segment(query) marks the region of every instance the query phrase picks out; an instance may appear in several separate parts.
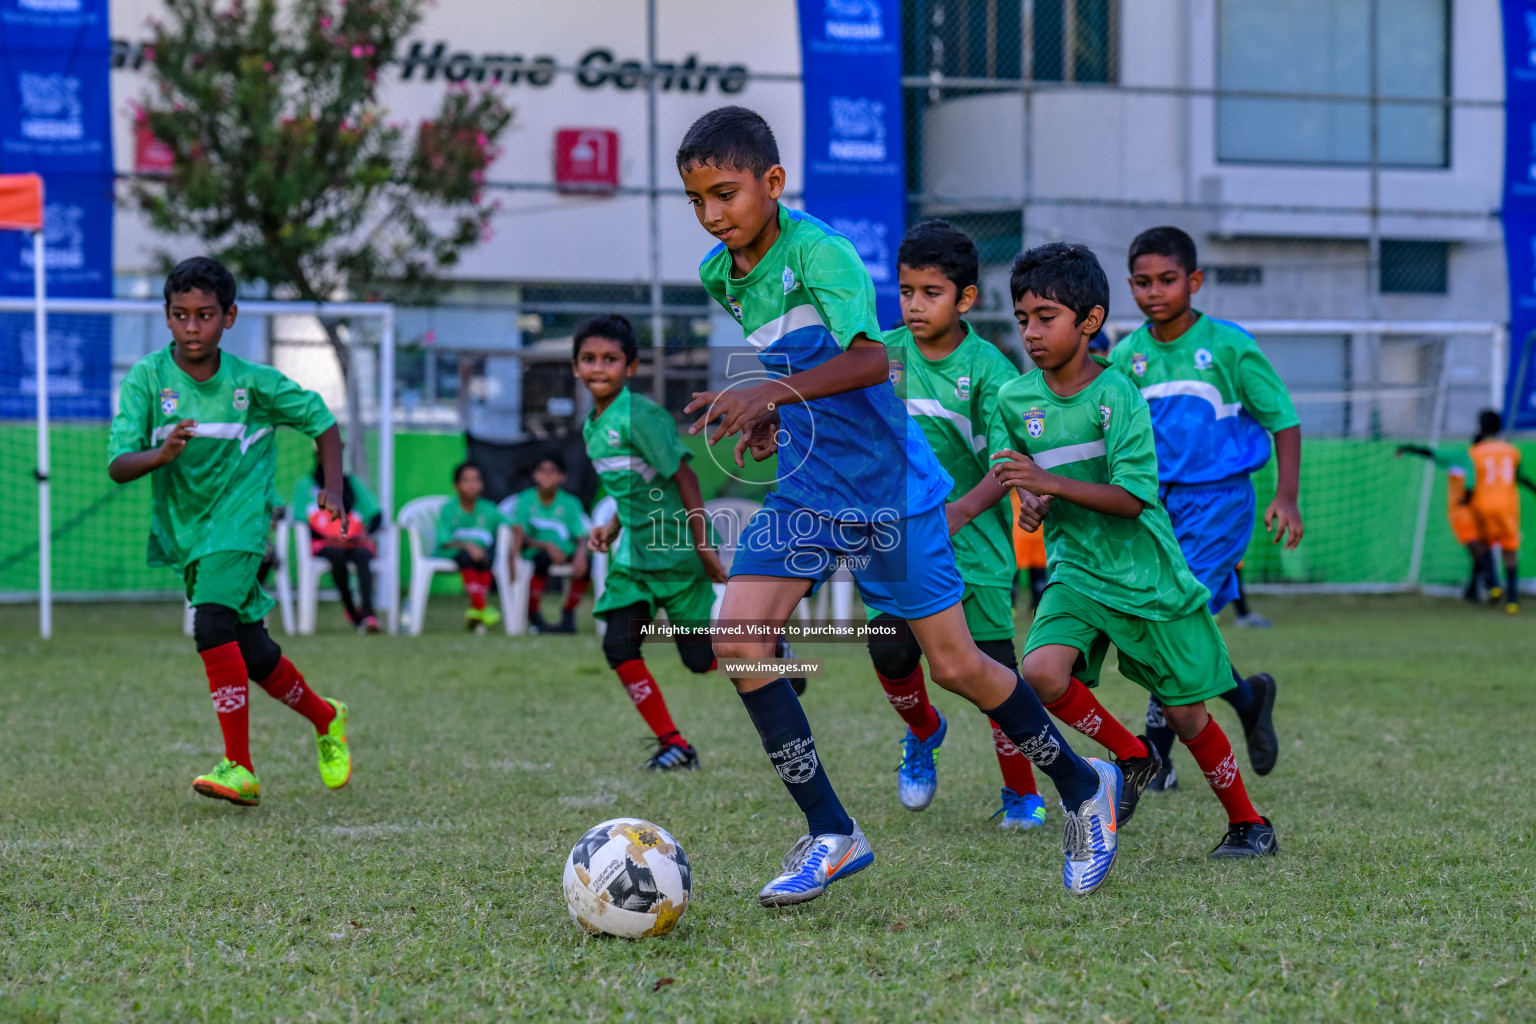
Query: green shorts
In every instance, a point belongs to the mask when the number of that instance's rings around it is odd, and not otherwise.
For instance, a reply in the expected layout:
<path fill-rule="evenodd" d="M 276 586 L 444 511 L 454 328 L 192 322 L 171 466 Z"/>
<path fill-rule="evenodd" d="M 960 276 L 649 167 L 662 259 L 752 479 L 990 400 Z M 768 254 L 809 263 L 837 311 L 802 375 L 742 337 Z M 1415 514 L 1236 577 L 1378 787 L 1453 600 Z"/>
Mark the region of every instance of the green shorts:
<path fill-rule="evenodd" d="M 961 603 L 972 638 L 977 641 L 1012 640 L 1015 634 L 1015 625 L 1011 589 L 1007 586 L 983 586 L 966 583 Z"/>
<path fill-rule="evenodd" d="M 1101 605 L 1068 586 L 1060 583 L 1046 587 L 1025 643 L 1025 655 L 1042 646 L 1057 644 L 1076 648 L 1080 653 L 1073 674 L 1087 685 L 1096 686 L 1109 644 L 1117 647 L 1120 672 L 1171 707 L 1194 704 L 1225 693 L 1234 686 L 1228 650 L 1212 616 L 1204 606 L 1180 618 L 1168 621 L 1151 620 L 1129 615 Z"/>
<path fill-rule="evenodd" d="M 222 551 L 211 553 L 189 564 L 183 572 L 188 602 L 192 605 L 215 604 L 235 609 L 242 624 L 262 621 L 275 605 L 273 598 L 264 591 L 256 580 L 263 558 L 261 554 L 238 551 Z"/>
<path fill-rule="evenodd" d="M 710 619 L 716 597 L 713 584 L 704 573 L 703 565 L 695 560 L 696 578 L 680 578 L 687 570 L 680 566 L 652 573 L 639 571 L 628 566 L 611 566 L 604 582 L 604 589 L 594 606 L 593 613 L 600 617 L 638 603 L 646 603 L 653 618 L 658 607 L 665 609 L 671 622 L 693 621 L 707 623 Z"/>

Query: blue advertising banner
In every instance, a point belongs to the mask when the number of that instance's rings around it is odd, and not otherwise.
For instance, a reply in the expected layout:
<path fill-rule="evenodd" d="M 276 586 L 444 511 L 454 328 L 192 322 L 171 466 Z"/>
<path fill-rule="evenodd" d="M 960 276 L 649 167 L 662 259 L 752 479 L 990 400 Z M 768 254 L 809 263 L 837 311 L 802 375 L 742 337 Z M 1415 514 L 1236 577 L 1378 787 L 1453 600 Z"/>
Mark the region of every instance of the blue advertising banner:
<path fill-rule="evenodd" d="M 37 172 L 45 178 L 44 255 L 48 294 L 58 297 L 109 297 L 112 293 L 114 211 L 109 78 L 111 49 L 107 0 L 0 0 L 0 173 Z M 50 415 L 64 419 L 100 419 L 110 415 L 111 318 L 55 315 L 48 330 Z M 0 418 L 30 419 L 36 414 L 35 339 L 30 315 L 0 315 Z M 30 237 L 17 231 L 0 233 L 0 295 L 32 295 L 34 255 Z"/>
<path fill-rule="evenodd" d="M 1529 0 L 1503 0 L 1506 89 L 1506 128 L 1503 218 L 1511 304 L 1510 319 L 1510 357 L 1504 413 L 1506 424 L 1512 429 L 1536 428 L 1536 359 L 1531 352 L 1536 339 L 1536 4 Z"/>
<path fill-rule="evenodd" d="M 806 210 L 852 239 L 875 284 L 880 322 L 889 328 L 900 323 L 895 256 L 905 229 L 905 154 L 901 81 L 900 0 L 799 0 L 804 113 L 805 178 L 803 192 Z"/>

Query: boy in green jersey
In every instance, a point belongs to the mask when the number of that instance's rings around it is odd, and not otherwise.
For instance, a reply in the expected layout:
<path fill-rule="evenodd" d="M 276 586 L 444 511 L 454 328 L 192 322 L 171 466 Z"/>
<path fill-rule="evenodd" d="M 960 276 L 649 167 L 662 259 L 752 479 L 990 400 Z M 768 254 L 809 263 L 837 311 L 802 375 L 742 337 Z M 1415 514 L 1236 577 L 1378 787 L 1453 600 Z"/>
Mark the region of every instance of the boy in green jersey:
<path fill-rule="evenodd" d="M 1159 494 L 1192 573 L 1212 592 L 1208 607 L 1213 615 L 1240 596 L 1239 568 L 1253 533 L 1257 499 L 1249 475 L 1269 461 L 1272 435 L 1277 464 L 1276 493 L 1264 514 L 1264 525 L 1292 550 L 1304 536 L 1297 503 L 1301 444 L 1299 420 L 1287 389 L 1251 335 L 1236 324 L 1208 317 L 1190 305 L 1203 281 L 1193 240 L 1181 229 L 1165 226 L 1146 230 L 1133 241 L 1128 256 L 1131 292 L 1148 322 L 1114 346 L 1109 361 L 1129 375 L 1149 403 L 1158 455 Z M 1251 764 L 1258 775 L 1272 771 L 1280 749 L 1271 718 L 1276 696 L 1275 679 L 1262 672 L 1246 678 L 1233 671 L 1232 685 L 1222 696 L 1240 716 Z M 1146 732 L 1165 759 L 1165 774 L 1150 785 L 1155 791 L 1176 784 L 1169 756 L 1174 736 L 1157 704 L 1149 700 Z"/>
<path fill-rule="evenodd" d="M 1076 756 L 1024 681 L 979 651 L 968 630 L 944 502 L 954 486 L 895 392 L 875 308 L 873 281 L 851 240 L 814 216 L 780 204 L 787 178 L 771 128 L 758 113 L 729 105 L 706 113 L 691 125 L 676 153 L 677 168 L 701 226 L 720 242 L 700 264 L 700 279 L 712 298 L 737 321 L 762 373 L 718 392 L 696 392 L 685 413 L 702 413 L 689 432 L 707 433 L 710 445 L 736 434 L 735 462 L 777 455 L 778 483 L 739 536 L 716 628 L 715 653 L 734 660 L 732 681 L 778 776 L 806 818 L 806 832 L 782 859 L 782 871 L 758 893 L 765 907 L 804 903 L 874 862 L 868 838 L 847 813 L 832 786 L 791 680 L 764 663 L 798 602 L 842 565 L 850 570 L 866 604 L 904 619 L 922 647 L 934 680 L 981 708 L 1057 787 L 1065 811 L 1063 883 L 1073 894 L 1090 894 L 1106 881 L 1117 852 L 1115 813 L 1122 777 L 1115 765 Z"/>
<path fill-rule="evenodd" d="M 1108 280 L 1094 254 L 1082 244 L 1052 243 L 1027 251 L 1014 263 L 1010 285 L 1020 332 L 1036 370 L 1001 387 L 992 436 L 998 481 L 1032 496 L 1025 513 L 1034 527 L 1044 514 L 1049 580 L 1027 638 L 1022 674 L 1052 713 L 1138 768 L 1126 771 L 1126 794 L 1133 794 L 1155 775 L 1160 762 L 1150 744 L 1126 731 L 1087 689 L 1097 683 L 1109 643 L 1118 647 L 1120 671 L 1160 700 L 1171 727 L 1190 750 L 1229 815 L 1229 828 L 1212 857 L 1252 857 L 1277 851 L 1274 828 L 1253 808 L 1226 737 L 1203 703 L 1232 687 L 1230 663 L 1223 639 L 1206 607 L 1210 592 L 1190 573 L 1158 494 L 1158 462 L 1148 404 L 1130 378 L 1088 354 L 1088 344 L 1107 318 Z"/>
<path fill-rule="evenodd" d="M 173 343 L 139 360 L 125 377 L 109 436 L 109 476 L 120 484 L 151 474 L 153 499 L 148 563 L 175 569 L 185 581 L 187 598 L 194 610 L 194 638 L 204 666 L 225 743 L 225 760 L 192 783 L 198 793 L 244 805 L 259 804 L 260 788 L 248 745 L 248 678 L 309 720 L 316 731 L 321 776 L 328 788 L 341 788 L 351 777 L 351 756 L 346 736 L 347 708 L 342 702 L 318 697 L 269 636 L 262 621 L 275 602 L 256 582 L 270 524 L 276 455 L 275 428 L 294 427 L 317 441 L 326 479 L 316 502 L 333 515 L 343 516 L 341 440 L 337 424 L 319 396 L 303 389 L 276 370 L 220 351 L 221 336 L 236 321 L 236 283 L 226 268 L 212 259 L 197 256 L 175 266 L 164 286 L 165 311 Z"/>
<path fill-rule="evenodd" d="M 957 566 L 965 586 L 961 601 L 968 627 L 981 652 L 1011 670 L 1017 666 L 1011 588 L 1015 575 L 1008 493 L 988 470 L 987 425 L 994 415 L 998 388 L 1019 373 L 996 346 L 976 334 L 961 317 L 976 303 L 980 256 L 970 237 L 943 220 L 932 220 L 915 225 L 903 239 L 898 254 L 899 286 L 904 326 L 884 334 L 895 390 L 953 482 L 944 510 Z M 869 640 L 869 652 L 888 702 L 908 725 L 898 777 L 898 794 L 904 806 L 913 811 L 925 810 L 937 789 L 936 754 L 947 733 L 947 720 L 929 701 L 920 660 L 923 651 L 909 630 L 902 630 L 905 640 Z M 1030 763 L 994 722 L 990 723 L 1002 776 L 1002 827 L 1028 829 L 1044 825 L 1046 813 Z M 898 622 L 897 616 L 871 608 L 872 621 Z"/>
<path fill-rule="evenodd" d="M 591 526 L 580 499 L 562 488 L 567 477 L 564 460 L 557 452 L 541 457 L 532 474 L 535 486 L 518 493 L 512 516 L 512 557 L 522 557 L 531 562 L 534 570 L 529 593 L 529 624 L 537 632 L 575 633 L 575 607 L 589 585 L 589 563 L 586 538 Z M 552 566 L 568 564 L 573 568 L 558 627 L 549 627 L 542 618 L 540 606 Z"/>
<path fill-rule="evenodd" d="M 483 476 L 477 464 L 465 461 L 454 468 L 454 497 L 443 506 L 438 515 L 435 557 L 452 559 L 459 568 L 464 589 L 470 603 L 465 612 L 466 630 L 481 634 L 502 621 L 501 613 L 487 602 L 493 579 L 493 567 L 497 556 L 495 541 L 498 528 L 507 521 L 495 504 L 483 498 Z"/>
<path fill-rule="evenodd" d="M 662 607 L 673 626 L 698 630 L 698 637 L 677 636 L 677 650 L 685 665 L 696 674 L 713 670 L 715 661 L 708 632 L 715 595 L 712 583 L 725 581 L 726 572 L 710 541 L 698 480 L 672 414 L 626 386 L 638 369 L 638 349 L 632 325 L 622 316 L 604 316 L 585 321 L 574 334 L 573 371 L 594 399 L 594 408 L 583 424 L 583 440 L 605 491 L 617 501 L 615 516 L 592 527 L 589 542 L 593 550 L 611 555 L 603 589 L 593 613 L 606 621 L 603 650 L 637 710 L 656 736 L 657 749 L 642 767 L 652 770 L 693 769 L 699 756 L 675 726 L 657 683 L 640 652 L 645 630 Z"/>

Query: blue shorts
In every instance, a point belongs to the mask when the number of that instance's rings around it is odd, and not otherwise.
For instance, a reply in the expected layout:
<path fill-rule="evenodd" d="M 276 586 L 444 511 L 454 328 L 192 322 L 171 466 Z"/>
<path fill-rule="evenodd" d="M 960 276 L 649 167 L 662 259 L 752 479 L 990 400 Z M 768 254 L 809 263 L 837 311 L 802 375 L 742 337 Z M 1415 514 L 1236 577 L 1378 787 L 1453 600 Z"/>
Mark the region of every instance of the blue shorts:
<path fill-rule="evenodd" d="M 755 575 L 813 580 L 813 588 L 828 579 L 840 565 L 848 566 L 866 606 L 909 620 L 933 615 L 960 602 L 965 588 L 958 571 L 942 503 L 918 515 L 872 523 L 836 521 L 780 499 L 774 492 L 751 518 L 738 541 L 730 575 Z"/>
<path fill-rule="evenodd" d="M 1167 483 L 1160 485 L 1160 495 L 1170 519 L 1178 542 L 1193 575 L 1211 591 L 1210 611 L 1213 616 L 1238 597 L 1237 567 L 1244 557 L 1253 533 L 1256 504 L 1255 492 L 1248 474 L 1241 474 L 1221 481 L 1190 485 Z"/>

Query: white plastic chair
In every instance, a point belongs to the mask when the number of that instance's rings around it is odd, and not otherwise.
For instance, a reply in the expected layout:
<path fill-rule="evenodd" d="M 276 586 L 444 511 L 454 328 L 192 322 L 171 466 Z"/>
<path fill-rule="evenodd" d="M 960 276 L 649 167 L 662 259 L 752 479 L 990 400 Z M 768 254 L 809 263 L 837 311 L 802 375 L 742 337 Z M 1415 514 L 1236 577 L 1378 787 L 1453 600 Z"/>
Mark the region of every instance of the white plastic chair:
<path fill-rule="evenodd" d="M 409 618 L 408 627 L 410 635 L 421 635 L 432 577 L 439 573 L 457 573 L 458 567 L 454 560 L 434 557 L 431 552 L 435 549 L 438 515 L 450 497 L 440 495 L 417 498 L 407 503 L 401 510 L 397 518 L 400 538 L 409 546 L 411 561 L 411 580 L 407 607 Z M 396 551 L 400 546 L 397 539 Z"/>
<path fill-rule="evenodd" d="M 521 557 L 512 557 L 512 527 L 504 525 L 497 530 L 497 551 L 506 553 L 506 562 L 511 564 L 504 570 L 510 578 L 504 593 L 509 595 L 503 603 L 511 602 L 505 613 L 504 619 L 507 635 L 524 635 L 527 631 L 532 578 L 534 574 L 532 563 Z M 554 577 L 573 577 L 575 567 L 568 563 L 564 565 L 551 565 L 548 575 Z M 497 508 L 508 519 L 512 518 L 517 502 L 517 495 L 512 495 L 502 501 Z M 584 518 L 584 527 L 589 530 L 592 523 Z"/>
<path fill-rule="evenodd" d="M 303 635 L 314 635 L 317 623 L 320 578 L 331 571 L 330 564 L 324 559 L 312 553 L 313 534 L 306 520 L 295 514 L 291 522 L 292 540 L 290 555 L 296 563 L 297 585 L 298 632 Z M 395 600 L 394 587 L 387 582 L 396 578 L 390 571 L 389 553 L 394 547 L 386 541 L 383 529 L 375 537 L 376 552 L 370 563 L 376 582 L 386 584 L 375 588 L 378 609 L 388 612 L 390 601 Z M 278 534 L 280 557 L 288 532 L 280 525 Z M 284 612 L 285 630 L 291 620 L 293 596 L 290 592 L 288 610 Z M 287 573 L 283 572 L 280 578 L 279 590 L 286 588 Z"/>
<path fill-rule="evenodd" d="M 590 562 L 590 575 L 594 603 L 600 598 L 605 588 L 609 557 L 607 553 L 592 551 Z M 617 501 L 611 496 L 606 496 L 594 507 L 589 521 L 595 525 L 601 525 L 610 521 L 617 514 Z M 606 630 L 606 622 L 601 619 L 595 619 L 595 628 L 598 636 L 602 637 Z"/>

